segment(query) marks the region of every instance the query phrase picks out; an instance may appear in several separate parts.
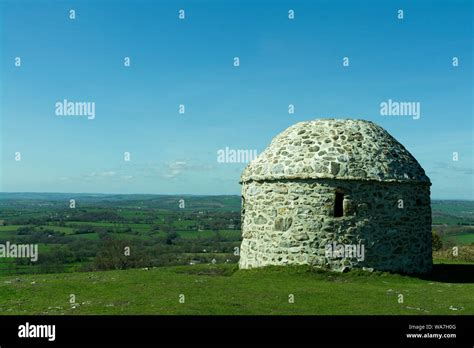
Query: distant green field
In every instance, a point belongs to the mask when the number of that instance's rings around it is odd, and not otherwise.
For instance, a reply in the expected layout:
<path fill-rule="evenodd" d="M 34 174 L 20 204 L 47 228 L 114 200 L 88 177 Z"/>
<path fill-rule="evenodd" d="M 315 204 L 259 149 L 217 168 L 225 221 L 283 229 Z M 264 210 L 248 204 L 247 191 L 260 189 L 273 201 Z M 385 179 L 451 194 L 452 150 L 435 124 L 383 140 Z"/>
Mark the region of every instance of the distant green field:
<path fill-rule="evenodd" d="M 273 267 L 251 270 L 237 270 L 235 265 L 199 265 L 195 266 L 163 267 L 148 270 L 137 269 L 120 271 L 65 273 L 0 277 L 0 314 L 172 314 L 185 315 L 208 314 L 225 314 L 238 315 L 249 314 L 292 315 L 363 314 L 367 315 L 384 314 L 418 315 L 423 314 L 474 314 L 474 284 L 439 281 L 379 272 L 352 271 L 345 274 L 315 271 L 307 267 Z M 69 299 L 71 294 L 75 295 L 77 305 L 70 305 Z M 399 303 L 399 294 L 403 295 L 403 303 Z M 184 295 L 184 303 L 179 302 L 180 295 Z M 294 298 L 294 303 L 290 303 L 289 298 Z"/>
<path fill-rule="evenodd" d="M 17 233 L 17 231 L 15 230 L 3 230 L 5 231 L 0 231 L 0 237 L 1 239 L 10 238 L 16 235 Z"/>
<path fill-rule="evenodd" d="M 196 222 L 191 220 L 177 220 L 173 222 L 173 226 L 178 229 L 183 229 L 190 226 L 195 226 L 196 224 Z"/>
<path fill-rule="evenodd" d="M 149 231 L 151 227 L 150 224 L 146 224 L 142 223 L 143 224 L 135 223 L 127 224 L 127 226 L 131 227 L 134 230 L 142 230 Z"/>
<path fill-rule="evenodd" d="M 447 236 L 446 239 L 451 241 L 455 243 L 456 244 L 462 244 L 462 245 L 474 243 L 474 233 L 469 233 L 471 234 L 462 234 Z"/>
<path fill-rule="evenodd" d="M 446 224 L 447 225 L 474 225 L 474 201 L 444 201 L 432 200 L 431 205 L 433 216 L 433 224 L 438 225 Z"/>
<path fill-rule="evenodd" d="M 152 228 L 150 224 L 140 223 L 121 223 L 99 222 L 86 222 L 76 221 L 72 221 L 67 224 L 76 228 L 77 228 L 81 226 L 102 227 L 107 228 L 120 228 L 129 227 L 133 230 L 138 231 L 148 231 Z"/>
<path fill-rule="evenodd" d="M 92 240 L 98 241 L 99 239 L 99 235 L 96 233 L 82 233 L 80 234 L 75 234 L 71 235 L 72 237 L 77 238 L 83 239 Z"/>
<path fill-rule="evenodd" d="M 24 225 L 8 225 L 6 226 L 0 226 L 0 232 L 5 231 L 16 231 L 18 228 L 26 226 Z"/>
<path fill-rule="evenodd" d="M 466 201 L 444 200 L 435 200 L 431 202 L 432 210 L 436 212 L 441 212 L 449 214 L 455 216 L 469 217 L 474 218 L 474 201 Z"/>
<path fill-rule="evenodd" d="M 52 225 L 42 225 L 35 228 L 40 230 L 43 229 L 47 229 L 59 232 L 66 234 L 72 234 L 73 232 L 73 228 L 69 227 L 58 226 Z"/>
<path fill-rule="evenodd" d="M 67 223 L 67 224 L 73 226 L 87 226 L 106 227 L 121 227 L 127 224 L 118 223 L 102 222 L 89 222 L 75 221 L 72 221 Z"/>
<path fill-rule="evenodd" d="M 128 226 L 134 231 L 138 231 L 138 235 L 123 233 L 110 233 L 111 236 L 128 239 L 139 238 L 149 238 L 149 234 L 144 234 L 151 231 L 151 225 L 134 223 L 128 224 L 121 224 L 102 222 L 80 222 L 74 221 L 67 223 L 73 227 L 69 227 L 50 225 L 42 225 L 35 228 L 37 230 L 47 229 L 63 233 L 76 238 L 83 238 L 93 240 L 98 240 L 99 238 L 97 233 L 85 233 L 75 234 L 73 229 L 83 226 L 103 227 L 112 228 L 122 228 Z M 204 230 L 200 231 L 196 230 L 183 230 L 181 231 L 176 231 L 181 238 L 210 238 L 216 236 L 216 231 Z M 10 226 L 0 226 L 0 237 L 10 237 L 16 235 L 17 229 L 25 225 L 12 225 Z M 241 230 L 222 230 L 218 233 L 224 237 L 229 237 L 233 239 L 239 239 L 241 235 Z M 165 237 L 166 233 L 162 231 L 158 231 L 153 235 Z M 184 223 L 183 226 L 189 225 L 188 223 Z"/>
<path fill-rule="evenodd" d="M 474 242 L 474 226 L 454 225 L 450 225 L 446 226 L 445 225 L 441 226 L 433 226 L 433 231 L 440 235 L 443 241 L 443 243 L 459 245 L 463 245 L 470 244 Z"/>
<path fill-rule="evenodd" d="M 206 230 L 202 231 L 179 231 L 177 232 L 180 237 L 185 238 L 207 238 L 214 237 L 218 234 L 214 231 Z M 231 230 L 222 230 L 218 232 L 221 236 L 236 238 L 238 239 L 241 235 L 241 231 Z"/>

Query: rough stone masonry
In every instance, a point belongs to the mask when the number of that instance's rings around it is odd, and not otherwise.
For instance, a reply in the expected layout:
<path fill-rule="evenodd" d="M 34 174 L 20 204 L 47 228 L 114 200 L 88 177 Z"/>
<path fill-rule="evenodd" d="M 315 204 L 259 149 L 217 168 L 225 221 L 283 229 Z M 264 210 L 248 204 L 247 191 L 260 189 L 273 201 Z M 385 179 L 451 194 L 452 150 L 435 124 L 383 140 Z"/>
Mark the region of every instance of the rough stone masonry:
<path fill-rule="evenodd" d="M 430 180 L 414 157 L 396 140 L 381 127 L 366 120 L 319 119 L 293 125 L 274 138 L 269 147 L 247 166 L 241 175 L 242 193 L 242 241 L 239 265 L 243 269 L 271 265 L 305 264 L 337 271 L 344 271 L 354 267 L 406 273 L 428 273 L 432 266 L 431 231 Z M 362 258 L 346 252 L 352 248 L 364 251 Z"/>

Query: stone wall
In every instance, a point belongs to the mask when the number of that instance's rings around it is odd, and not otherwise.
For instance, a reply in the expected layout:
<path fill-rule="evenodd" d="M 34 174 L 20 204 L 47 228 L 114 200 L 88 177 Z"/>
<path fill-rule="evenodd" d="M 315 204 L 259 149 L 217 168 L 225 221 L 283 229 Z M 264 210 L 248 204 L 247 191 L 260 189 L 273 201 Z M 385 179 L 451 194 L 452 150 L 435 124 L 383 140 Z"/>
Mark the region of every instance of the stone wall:
<path fill-rule="evenodd" d="M 431 216 L 429 184 L 323 179 L 301 180 L 248 181 L 242 184 L 242 229 L 243 237 L 239 265 L 242 269 L 270 265 L 307 264 L 338 271 L 342 271 L 354 267 L 362 267 L 407 273 L 422 273 L 430 271 L 432 264 L 431 241 Z M 340 245 L 363 245 L 365 251 L 363 260 L 352 257 L 327 257 L 326 247 L 334 242 Z M 344 196 L 343 205 L 344 213 L 343 217 L 334 217 L 335 191 L 343 192 Z"/>

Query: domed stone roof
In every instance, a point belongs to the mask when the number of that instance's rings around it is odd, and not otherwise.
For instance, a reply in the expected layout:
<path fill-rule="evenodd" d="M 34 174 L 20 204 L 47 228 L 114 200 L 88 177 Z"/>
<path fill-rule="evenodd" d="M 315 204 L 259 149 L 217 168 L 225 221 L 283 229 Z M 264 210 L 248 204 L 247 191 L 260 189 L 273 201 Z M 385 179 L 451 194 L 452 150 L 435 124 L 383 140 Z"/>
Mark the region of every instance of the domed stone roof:
<path fill-rule="evenodd" d="M 262 152 L 258 157 L 249 163 L 242 173 L 241 182 L 284 179 L 318 179 L 322 178 L 348 180 L 371 180 L 389 182 L 421 182 L 430 184 L 430 180 L 415 158 L 395 139 L 381 127 L 370 121 L 345 119 L 316 119 L 316 120 L 298 123 L 288 128 L 273 139 L 269 147 Z"/>

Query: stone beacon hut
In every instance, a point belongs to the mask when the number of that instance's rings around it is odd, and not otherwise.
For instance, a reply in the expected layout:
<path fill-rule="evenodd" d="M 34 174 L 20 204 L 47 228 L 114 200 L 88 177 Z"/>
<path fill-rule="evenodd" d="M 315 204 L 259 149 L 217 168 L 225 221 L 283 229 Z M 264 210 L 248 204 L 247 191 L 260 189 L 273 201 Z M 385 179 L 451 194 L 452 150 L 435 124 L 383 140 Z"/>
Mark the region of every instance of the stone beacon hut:
<path fill-rule="evenodd" d="M 272 265 L 306 264 L 338 271 L 344 271 L 354 267 L 408 273 L 428 273 L 432 266 L 430 188 L 430 180 L 414 157 L 384 129 L 372 122 L 363 120 L 319 119 L 293 125 L 274 138 L 269 147 L 247 166 L 241 175 L 242 193 L 242 238 L 239 266 L 244 269 Z"/>

